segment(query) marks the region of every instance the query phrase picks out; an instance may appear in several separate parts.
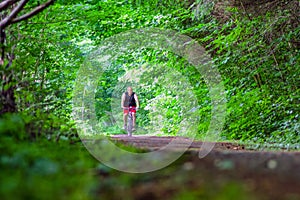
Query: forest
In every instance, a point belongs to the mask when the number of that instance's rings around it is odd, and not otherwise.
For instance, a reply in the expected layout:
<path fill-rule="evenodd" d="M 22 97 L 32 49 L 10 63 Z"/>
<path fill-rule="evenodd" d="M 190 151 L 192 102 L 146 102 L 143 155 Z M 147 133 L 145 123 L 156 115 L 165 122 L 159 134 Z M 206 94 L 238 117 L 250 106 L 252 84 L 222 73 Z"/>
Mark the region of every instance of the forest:
<path fill-rule="evenodd" d="M 258 196 L 264 195 L 263 184 L 253 191 L 238 184 L 242 180 L 226 175 L 214 176 L 207 164 L 201 165 L 186 154 L 165 169 L 139 175 L 125 173 L 109 167 L 95 159 L 86 148 L 84 140 L 96 140 L 124 134 L 120 103 L 122 94 L 130 85 L 139 96 L 140 107 L 137 113 L 137 129 L 134 135 L 162 139 L 182 136 L 198 141 L 235 144 L 255 152 L 292 152 L 297 156 L 300 149 L 300 88 L 300 4 L 298 0 L 265 0 L 261 1 L 239 0 L 146 0 L 2 0 L 0 4 L 0 63 L 1 67 L 0 108 L 0 199 L 162 199 L 276 199 Z M 204 162 L 216 164 L 219 170 L 234 170 L 231 162 L 224 161 L 217 165 L 218 153 L 214 152 Z M 180 166 L 188 170 L 191 163 L 204 172 L 203 184 L 192 178 L 192 170 L 180 171 Z M 120 148 L 135 152 L 144 151 L 131 145 L 117 144 Z M 300 199 L 300 193 L 296 190 L 293 194 L 282 195 L 280 199 Z M 296 171 L 299 162 L 290 167 Z M 275 164 L 269 161 L 266 165 L 271 167 Z M 283 169 L 277 173 L 289 173 Z M 295 177 L 300 177 L 299 171 L 295 173 Z M 91 123 L 95 130 L 88 129 Z M 175 172 L 179 178 L 171 177 Z M 299 180 L 294 185 L 300 185 Z"/>

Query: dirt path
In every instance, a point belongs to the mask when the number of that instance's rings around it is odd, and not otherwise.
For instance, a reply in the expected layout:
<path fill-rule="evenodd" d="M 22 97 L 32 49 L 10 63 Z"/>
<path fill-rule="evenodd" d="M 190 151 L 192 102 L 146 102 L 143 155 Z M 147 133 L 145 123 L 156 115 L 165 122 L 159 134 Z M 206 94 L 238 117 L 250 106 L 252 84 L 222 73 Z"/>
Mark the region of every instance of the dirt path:
<path fill-rule="evenodd" d="M 129 137 L 126 135 L 114 135 L 110 137 L 114 140 L 122 143 L 128 145 L 143 149 L 153 151 L 151 150 L 156 150 L 168 144 L 175 138 L 180 138 L 183 142 L 184 143 L 186 139 L 187 138 L 173 137 L 164 137 L 150 136 L 140 135 Z M 244 146 L 232 143 L 220 142 L 216 143 L 214 143 L 214 150 L 235 150 L 233 151 L 241 150 L 245 150 Z M 199 150 L 204 142 L 199 141 L 193 141 L 189 148 L 189 150 Z M 180 145 L 177 147 L 180 148 Z"/>
<path fill-rule="evenodd" d="M 146 185 L 142 184 L 134 185 L 131 190 L 136 199 L 160 199 L 163 195 L 167 199 L 176 199 L 178 194 L 182 192 L 183 185 L 190 194 L 191 190 L 196 196 L 201 189 L 209 190 L 213 188 L 217 192 L 222 192 L 224 188 L 228 187 L 236 182 L 237 192 L 241 192 L 241 199 L 292 200 L 300 200 L 300 152 L 287 152 L 279 151 L 275 152 L 255 151 L 250 151 L 236 144 L 224 143 L 216 143 L 215 147 L 204 159 L 199 159 L 197 150 L 201 147 L 202 142 L 195 140 L 187 152 L 177 161 L 167 168 L 150 174 L 156 178 L 150 178 Z M 117 135 L 110 138 L 116 141 L 129 145 L 144 149 L 153 150 L 157 149 L 169 143 L 173 137 L 155 137 L 139 136 L 129 137 L 122 135 Z M 177 178 L 181 180 L 179 186 Z M 194 200 L 200 198 L 190 198 Z"/>

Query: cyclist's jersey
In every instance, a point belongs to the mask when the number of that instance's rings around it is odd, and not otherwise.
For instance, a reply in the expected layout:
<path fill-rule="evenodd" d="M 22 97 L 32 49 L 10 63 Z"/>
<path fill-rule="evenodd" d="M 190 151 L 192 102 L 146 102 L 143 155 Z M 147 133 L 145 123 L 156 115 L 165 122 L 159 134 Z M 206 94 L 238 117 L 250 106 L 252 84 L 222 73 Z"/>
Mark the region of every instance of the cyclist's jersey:
<path fill-rule="evenodd" d="M 125 92 L 125 97 L 124 106 L 127 107 L 131 106 L 136 107 L 136 102 L 134 97 L 135 93 L 133 92 L 131 96 L 129 96 L 128 92 Z"/>

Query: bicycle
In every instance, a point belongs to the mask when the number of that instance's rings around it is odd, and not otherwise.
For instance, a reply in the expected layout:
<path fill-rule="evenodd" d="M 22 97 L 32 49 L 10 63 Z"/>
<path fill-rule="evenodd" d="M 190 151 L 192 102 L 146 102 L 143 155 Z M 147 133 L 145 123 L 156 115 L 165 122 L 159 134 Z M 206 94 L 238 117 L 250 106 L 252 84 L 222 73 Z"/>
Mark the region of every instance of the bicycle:
<path fill-rule="evenodd" d="M 135 110 L 137 109 L 131 106 L 127 108 L 123 108 L 126 110 L 128 110 L 128 117 L 126 131 L 127 129 L 127 134 L 128 136 L 132 136 L 133 128 L 133 114 L 132 116 L 133 110 Z"/>

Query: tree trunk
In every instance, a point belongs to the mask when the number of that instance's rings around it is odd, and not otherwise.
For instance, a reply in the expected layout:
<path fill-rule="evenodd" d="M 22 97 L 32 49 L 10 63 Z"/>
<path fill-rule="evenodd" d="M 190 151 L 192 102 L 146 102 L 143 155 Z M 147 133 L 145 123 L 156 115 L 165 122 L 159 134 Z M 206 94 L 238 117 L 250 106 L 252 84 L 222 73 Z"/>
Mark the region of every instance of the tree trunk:
<path fill-rule="evenodd" d="M 1 102 L 2 106 L 0 111 L 0 115 L 10 112 L 10 113 L 15 112 L 17 111 L 16 100 L 14 94 L 14 88 L 12 87 L 8 87 L 8 89 L 5 89 L 6 86 L 10 84 L 8 82 L 7 84 L 3 84 L 1 94 Z"/>

